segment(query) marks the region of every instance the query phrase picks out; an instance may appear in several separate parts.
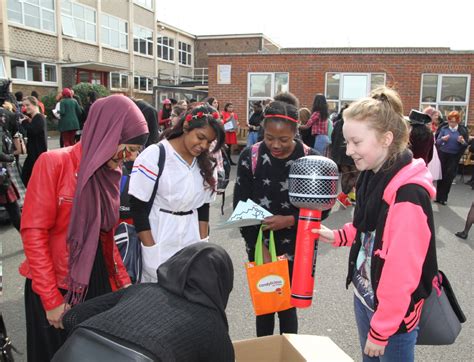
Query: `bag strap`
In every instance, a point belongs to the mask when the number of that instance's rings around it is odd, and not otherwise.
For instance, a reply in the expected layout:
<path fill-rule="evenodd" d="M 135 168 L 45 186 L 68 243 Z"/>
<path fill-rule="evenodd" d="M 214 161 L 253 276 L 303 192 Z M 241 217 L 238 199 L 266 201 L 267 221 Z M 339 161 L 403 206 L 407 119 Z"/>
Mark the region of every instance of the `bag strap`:
<path fill-rule="evenodd" d="M 157 192 L 159 183 L 159 180 L 162 174 L 165 163 L 166 157 L 166 152 L 163 144 L 162 143 L 158 143 L 159 150 L 158 169 L 158 173 L 154 187 L 150 200 L 149 199 L 147 207 L 148 211 L 148 214 L 150 214 Z"/>
<path fill-rule="evenodd" d="M 258 160 L 259 153 L 259 149 L 262 142 L 263 141 L 261 141 L 252 145 L 251 150 L 251 167 L 252 175 L 256 174 L 255 173 L 256 168 Z"/>
<path fill-rule="evenodd" d="M 263 226 L 261 226 L 258 235 L 255 250 L 255 264 L 258 265 L 262 265 L 263 263 Z M 271 262 L 276 262 L 277 260 L 275 243 L 273 230 L 270 230 L 270 235 L 269 250 L 271 258 Z"/>

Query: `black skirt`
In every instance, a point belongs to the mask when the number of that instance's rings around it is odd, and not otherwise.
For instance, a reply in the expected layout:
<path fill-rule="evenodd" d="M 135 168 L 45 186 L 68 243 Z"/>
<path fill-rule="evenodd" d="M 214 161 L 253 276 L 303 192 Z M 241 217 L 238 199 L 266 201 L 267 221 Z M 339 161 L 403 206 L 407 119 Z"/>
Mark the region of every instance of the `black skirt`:
<path fill-rule="evenodd" d="M 27 278 L 25 285 L 25 306 L 27 337 L 27 360 L 30 362 L 42 362 L 50 361 L 56 352 L 62 345 L 65 341 L 67 337 L 67 332 L 61 329 L 57 329 L 49 324 L 39 295 L 34 292 L 32 288 L 32 280 Z M 87 293 L 85 299 L 85 301 L 112 291 L 100 241 L 98 247 L 92 270 Z M 64 296 L 67 290 L 60 290 Z"/>

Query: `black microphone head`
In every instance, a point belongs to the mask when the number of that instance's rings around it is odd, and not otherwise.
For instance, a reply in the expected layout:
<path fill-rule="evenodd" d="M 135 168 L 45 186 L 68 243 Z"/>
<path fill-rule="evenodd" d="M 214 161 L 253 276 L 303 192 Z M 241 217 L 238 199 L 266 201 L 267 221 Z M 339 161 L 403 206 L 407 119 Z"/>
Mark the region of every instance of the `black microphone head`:
<path fill-rule="evenodd" d="M 328 158 L 321 156 L 306 156 L 296 160 L 291 167 L 289 177 L 289 197 L 290 201 L 295 207 L 308 209 L 325 210 L 332 208 L 336 202 L 338 178 L 339 179 L 338 168 L 335 162 Z"/>

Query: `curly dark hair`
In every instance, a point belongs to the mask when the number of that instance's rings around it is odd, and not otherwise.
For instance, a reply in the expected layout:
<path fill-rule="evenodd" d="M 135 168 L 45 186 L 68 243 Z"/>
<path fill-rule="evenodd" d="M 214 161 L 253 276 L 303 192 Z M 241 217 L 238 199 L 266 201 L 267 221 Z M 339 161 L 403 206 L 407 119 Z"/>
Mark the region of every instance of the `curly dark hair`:
<path fill-rule="evenodd" d="M 225 142 L 225 132 L 220 117 L 216 118 L 213 117 L 213 113 L 218 113 L 216 109 L 206 103 L 194 103 L 193 108 L 184 113 L 175 126 L 164 131 L 161 136 L 161 139 L 166 138 L 167 140 L 171 140 L 180 137 L 184 134 L 184 125 L 186 121 L 188 131 L 198 128 L 209 126 L 213 129 L 216 135 L 216 144 L 214 148 L 201 153 L 197 158 L 197 162 L 206 187 L 206 182 L 211 189 L 215 189 L 217 180 L 214 179 L 213 175 L 213 171 L 216 166 L 215 160 L 211 154 L 220 150 L 223 146 Z M 187 122 L 185 117 L 189 115 L 196 116 L 191 121 Z M 200 117 L 196 117 L 200 111 L 204 114 Z"/>

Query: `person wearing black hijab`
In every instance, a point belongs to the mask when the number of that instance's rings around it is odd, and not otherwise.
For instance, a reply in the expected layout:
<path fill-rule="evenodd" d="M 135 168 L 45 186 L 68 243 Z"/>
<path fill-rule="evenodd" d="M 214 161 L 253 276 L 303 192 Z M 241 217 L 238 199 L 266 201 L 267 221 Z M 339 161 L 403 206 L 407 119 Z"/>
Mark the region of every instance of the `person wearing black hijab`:
<path fill-rule="evenodd" d="M 235 361 L 235 355 L 228 331 L 228 324 L 225 310 L 233 284 L 233 264 L 227 252 L 220 246 L 205 242 L 198 242 L 187 247 L 178 252 L 157 269 L 158 283 L 146 283 L 133 285 L 128 288 L 101 296 L 78 305 L 65 313 L 62 322 L 66 330 L 72 330 L 72 334 L 55 356 L 53 361 L 102 361 L 122 356 L 132 359 L 144 361 Z"/>

